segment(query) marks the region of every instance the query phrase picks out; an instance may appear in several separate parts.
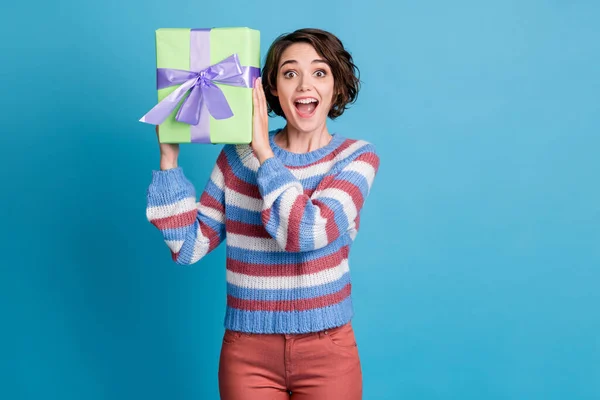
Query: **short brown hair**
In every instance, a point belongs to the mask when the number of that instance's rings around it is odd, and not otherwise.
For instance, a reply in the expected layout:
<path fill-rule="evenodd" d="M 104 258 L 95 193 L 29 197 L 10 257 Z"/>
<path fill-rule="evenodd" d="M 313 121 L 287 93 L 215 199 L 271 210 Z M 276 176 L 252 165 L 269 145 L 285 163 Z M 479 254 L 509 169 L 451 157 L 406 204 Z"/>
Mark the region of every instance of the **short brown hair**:
<path fill-rule="evenodd" d="M 268 51 L 262 72 L 265 95 L 267 102 L 268 112 L 285 117 L 278 98 L 271 93 L 272 89 L 276 89 L 276 83 L 279 63 L 282 55 L 286 48 L 295 43 L 309 43 L 315 50 L 330 66 L 334 80 L 334 92 L 331 109 L 329 110 L 328 117 L 334 119 L 342 115 L 348 105 L 355 102 L 360 88 L 359 71 L 354 63 L 351 55 L 344 47 L 340 39 L 327 31 L 311 28 L 303 28 L 290 33 L 281 35 L 273 42 Z"/>

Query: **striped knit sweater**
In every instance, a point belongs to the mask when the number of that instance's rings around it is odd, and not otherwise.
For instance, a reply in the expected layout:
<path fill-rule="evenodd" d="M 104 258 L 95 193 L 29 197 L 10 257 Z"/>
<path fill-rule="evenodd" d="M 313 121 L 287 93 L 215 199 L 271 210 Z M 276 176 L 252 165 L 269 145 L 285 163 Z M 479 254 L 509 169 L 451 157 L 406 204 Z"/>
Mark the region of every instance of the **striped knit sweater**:
<path fill-rule="evenodd" d="M 292 153 L 278 146 L 273 139 L 278 130 L 269 133 L 271 146 L 275 155 L 261 165 L 248 145 L 225 145 L 219 155 L 209 180 L 198 200 L 194 187 L 185 177 L 181 167 L 163 171 L 153 171 L 147 194 L 147 219 L 160 230 L 175 262 L 179 264 L 193 264 L 226 240 L 227 303 L 225 317 L 225 327 L 232 330 L 259 333 L 307 333 L 343 325 L 353 317 L 350 275 L 348 261 L 350 247 L 356 236 L 359 226 L 359 214 L 371 187 L 379 166 L 379 158 L 373 145 L 365 141 L 348 139 L 336 133 L 326 146 L 307 153 Z"/>

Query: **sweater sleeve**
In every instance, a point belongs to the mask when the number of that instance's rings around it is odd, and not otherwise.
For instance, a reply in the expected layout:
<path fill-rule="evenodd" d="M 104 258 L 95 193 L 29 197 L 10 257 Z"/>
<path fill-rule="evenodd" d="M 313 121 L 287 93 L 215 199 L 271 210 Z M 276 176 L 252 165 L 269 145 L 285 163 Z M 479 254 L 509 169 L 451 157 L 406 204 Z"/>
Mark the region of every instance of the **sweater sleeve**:
<path fill-rule="evenodd" d="M 379 158 L 372 144 L 368 144 L 345 165 L 339 172 L 328 175 L 324 178 L 311 196 L 305 194 L 302 184 L 285 166 L 277 157 L 270 157 L 258 168 L 257 183 L 263 200 L 262 219 L 265 228 L 278 243 L 280 247 L 290 252 L 302 252 L 323 248 L 345 234 L 357 229 L 359 214 L 370 190 L 379 166 Z"/>
<path fill-rule="evenodd" d="M 223 150 L 219 156 L 208 181 L 198 201 L 194 187 L 185 176 L 181 167 L 162 171 L 153 171 L 152 180 L 147 191 L 147 204 L 146 215 L 149 222 L 159 229 L 171 253 L 172 258 L 177 264 L 188 265 L 197 262 L 214 249 L 225 239 L 225 228 L 224 169 L 226 162 Z"/>

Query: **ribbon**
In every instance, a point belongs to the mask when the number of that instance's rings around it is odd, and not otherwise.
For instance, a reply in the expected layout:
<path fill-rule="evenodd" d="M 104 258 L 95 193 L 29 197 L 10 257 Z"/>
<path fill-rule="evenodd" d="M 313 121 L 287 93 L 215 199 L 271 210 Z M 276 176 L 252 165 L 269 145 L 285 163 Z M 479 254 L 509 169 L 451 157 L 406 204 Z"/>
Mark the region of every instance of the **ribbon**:
<path fill-rule="evenodd" d="M 184 100 L 175 118 L 178 121 L 191 125 L 191 142 L 210 143 L 210 122 L 206 112 L 218 120 L 230 118 L 234 115 L 223 92 L 216 84 L 223 84 L 240 87 L 252 88 L 256 77 L 260 75 L 259 68 L 241 66 L 237 54 L 233 54 L 222 61 L 204 68 L 198 68 L 198 64 L 206 63 L 207 48 L 211 38 L 207 35 L 201 36 L 208 30 L 191 30 L 192 35 L 190 49 L 190 61 L 191 71 L 167 68 L 157 68 L 157 89 L 181 85 L 156 105 L 139 120 L 139 121 L 159 126 L 170 115 L 189 91 L 189 96 Z"/>

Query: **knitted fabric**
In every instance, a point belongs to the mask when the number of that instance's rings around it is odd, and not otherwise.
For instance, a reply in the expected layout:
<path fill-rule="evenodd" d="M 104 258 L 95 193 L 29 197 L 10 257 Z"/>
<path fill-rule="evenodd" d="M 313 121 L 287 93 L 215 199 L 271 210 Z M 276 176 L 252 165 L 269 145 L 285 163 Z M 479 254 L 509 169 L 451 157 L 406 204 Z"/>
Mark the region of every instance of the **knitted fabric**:
<path fill-rule="evenodd" d="M 249 145 L 224 145 L 206 185 L 198 200 L 194 187 L 185 176 L 181 167 L 162 171 L 153 171 L 147 194 L 147 219 L 160 230 L 175 262 L 184 265 L 195 264 L 222 242 L 226 242 L 227 303 L 224 324 L 227 329 L 258 333 L 307 333 L 343 325 L 353 318 L 350 271 L 348 262 L 350 247 L 358 232 L 360 213 L 379 167 L 379 158 L 372 144 L 362 140 L 348 139 L 335 133 L 328 145 L 307 153 L 292 153 L 278 146 L 273 139 L 278 130 L 269 133 L 269 139 L 275 156 L 260 164 Z"/>

